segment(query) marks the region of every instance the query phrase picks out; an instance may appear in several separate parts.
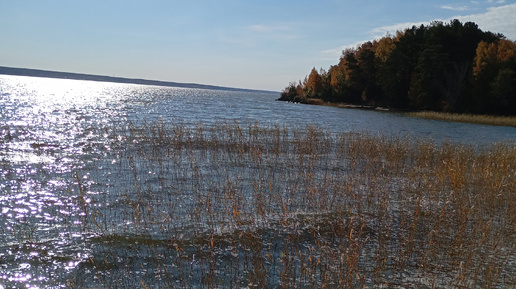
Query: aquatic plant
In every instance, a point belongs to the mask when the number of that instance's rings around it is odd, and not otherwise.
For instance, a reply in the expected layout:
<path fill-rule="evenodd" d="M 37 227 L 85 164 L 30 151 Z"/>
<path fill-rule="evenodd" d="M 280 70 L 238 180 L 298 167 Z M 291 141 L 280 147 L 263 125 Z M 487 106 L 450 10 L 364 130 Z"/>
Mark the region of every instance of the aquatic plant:
<path fill-rule="evenodd" d="M 491 125 L 500 126 L 507 126 L 516 127 L 516 117 L 512 116 L 504 116 L 482 115 L 465 114 L 447 113 L 441 112 L 423 111 L 420 112 L 412 112 L 407 114 L 410 116 L 429 119 L 432 119 L 457 122 L 471 123 Z"/>
<path fill-rule="evenodd" d="M 60 217 L 52 221 L 66 242 L 52 250 L 52 242 L 38 238 L 38 224 L 25 219 L 10 219 L 10 229 L 1 232 L 5 243 L 0 255 L 6 256 L 5 242 L 16 256 L 38 253 L 38 257 L 30 260 L 44 266 L 51 264 L 69 264 L 69 270 L 55 271 L 55 287 L 89 288 L 180 287 L 216 288 L 239 287 L 259 288 L 282 287 L 344 288 L 367 287 L 389 288 L 395 286 L 425 287 L 500 288 L 516 286 L 516 147 L 511 143 L 500 143 L 482 147 L 476 147 L 396 136 L 373 135 L 359 132 L 335 133 L 314 125 L 299 129 L 232 122 L 188 125 L 159 122 L 121 125 L 105 131 L 108 149 L 63 176 L 70 178 L 60 188 L 68 193 L 64 201 L 70 209 L 66 216 L 62 207 L 48 212 Z M 14 164 L 2 161 L 6 171 L 14 170 Z M 15 174 L 4 173 L 3 179 L 14 178 Z M 21 284 L 13 278 L 6 286 Z M 24 179 L 35 177 L 28 172 Z"/>
<path fill-rule="evenodd" d="M 278 126 L 266 127 L 225 122 L 206 127 L 201 124 L 194 127 L 157 122 L 112 132 L 113 146 L 116 156 L 107 157 L 108 163 L 115 159 L 118 165 L 110 168 L 111 177 L 89 170 L 90 185 L 113 188 L 110 193 L 91 194 L 90 222 L 87 231 L 96 237 L 89 240 L 92 247 L 92 260 L 85 261 L 93 276 L 100 276 L 107 282 L 120 282 L 115 276 L 132 276 L 131 284 L 197 287 L 356 287 L 375 286 L 490 287 L 515 285 L 516 174 L 513 167 L 516 162 L 516 149 L 509 144 L 497 144 L 483 148 L 449 144 L 437 145 L 431 142 L 403 137 L 375 136 L 363 133 L 334 134 L 314 125 L 296 131 Z M 76 284 L 86 285 L 94 277 L 77 275 Z"/>

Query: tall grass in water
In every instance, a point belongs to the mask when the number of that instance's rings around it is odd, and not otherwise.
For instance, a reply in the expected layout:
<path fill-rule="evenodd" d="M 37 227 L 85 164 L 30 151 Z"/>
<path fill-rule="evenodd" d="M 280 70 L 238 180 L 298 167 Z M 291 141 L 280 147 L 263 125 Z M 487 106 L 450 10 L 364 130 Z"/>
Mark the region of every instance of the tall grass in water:
<path fill-rule="evenodd" d="M 423 111 L 420 112 L 414 112 L 408 113 L 409 116 L 430 119 L 458 122 L 471 123 L 491 125 L 500 126 L 509 126 L 516 127 L 516 116 L 503 116 L 481 115 L 464 114 L 448 113 L 441 112 Z"/>
<path fill-rule="evenodd" d="M 111 154 L 91 165 L 91 169 L 79 172 L 88 175 L 91 181 L 78 187 L 77 193 L 90 198 L 92 202 L 82 204 L 88 221 L 86 230 L 96 237 L 90 238 L 91 258 L 82 263 L 70 285 L 74 287 L 102 286 L 117 287 L 163 287 L 338 288 L 355 287 L 487 288 L 516 286 L 516 149 L 513 144 L 497 144 L 482 148 L 448 144 L 437 145 L 429 141 L 355 133 L 335 134 L 316 126 L 295 130 L 278 126 L 242 125 L 234 123 L 190 127 L 158 122 L 139 126 L 131 126 L 111 132 Z M 109 167 L 109 174 L 96 174 L 95 167 Z"/>

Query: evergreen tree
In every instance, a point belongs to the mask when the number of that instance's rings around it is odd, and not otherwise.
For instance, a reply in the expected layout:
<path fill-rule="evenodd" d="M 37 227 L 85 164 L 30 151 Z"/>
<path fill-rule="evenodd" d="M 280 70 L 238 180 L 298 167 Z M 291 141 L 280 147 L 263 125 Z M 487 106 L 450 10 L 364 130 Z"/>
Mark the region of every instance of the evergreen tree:
<path fill-rule="evenodd" d="M 502 35 L 480 30 L 476 24 L 471 22 L 462 23 L 456 19 L 447 23 L 436 21 L 427 26 L 414 26 L 393 36 L 389 35 L 377 41 L 365 43 L 355 49 L 345 49 L 338 64 L 330 67 L 328 71 L 313 69 L 303 82 L 289 84 L 282 94 L 282 99 L 290 100 L 294 99 L 306 101 L 306 97 L 356 104 L 380 105 L 403 109 L 418 109 L 457 112 L 516 114 L 515 78 L 516 70 L 516 43 L 506 40 Z"/>

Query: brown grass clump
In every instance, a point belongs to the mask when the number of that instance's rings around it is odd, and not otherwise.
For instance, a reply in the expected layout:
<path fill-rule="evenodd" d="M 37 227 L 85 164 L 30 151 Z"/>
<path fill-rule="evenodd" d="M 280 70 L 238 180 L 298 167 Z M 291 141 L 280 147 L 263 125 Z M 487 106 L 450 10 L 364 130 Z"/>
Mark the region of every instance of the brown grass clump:
<path fill-rule="evenodd" d="M 447 121 L 458 122 L 471 123 L 491 125 L 500 126 L 507 126 L 516 127 L 516 117 L 512 116 L 499 116 L 483 115 L 461 114 L 439 112 L 423 111 L 421 112 L 414 112 L 408 113 L 409 116 L 421 118 L 441 120 Z"/>
<path fill-rule="evenodd" d="M 324 105 L 325 103 L 322 99 L 314 98 L 307 98 L 306 100 L 306 104 L 315 105 Z"/>
<path fill-rule="evenodd" d="M 363 133 L 333 133 L 316 126 L 295 130 L 278 126 L 264 127 L 257 124 L 219 123 L 215 125 L 189 127 L 158 122 L 115 130 L 111 134 L 111 152 L 91 165 L 92 170 L 80 172 L 89 175 L 90 183 L 80 185 L 76 192 L 91 199 L 89 203 L 83 202 L 89 225 L 85 230 L 92 233 L 90 258 L 82 264 L 82 274 L 77 275 L 73 283 L 77 286 L 91 282 L 100 286 L 130 287 L 140 283 L 144 286 L 284 288 L 304 287 L 323 288 L 405 287 L 506 288 L 516 285 L 516 147 L 512 144 L 497 144 L 480 148 L 391 136 L 374 136 Z M 94 170 L 99 167 L 107 168 L 108 174 Z"/>

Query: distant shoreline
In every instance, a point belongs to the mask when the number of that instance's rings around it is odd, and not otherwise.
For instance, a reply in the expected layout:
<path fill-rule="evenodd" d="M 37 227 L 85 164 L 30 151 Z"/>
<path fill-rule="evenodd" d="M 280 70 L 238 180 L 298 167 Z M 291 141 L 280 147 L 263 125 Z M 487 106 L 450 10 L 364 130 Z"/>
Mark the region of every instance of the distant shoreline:
<path fill-rule="evenodd" d="M 153 80 L 115 77 L 98 75 L 64 72 L 52 71 L 35 69 L 21 68 L 17 68 L 0 66 L 0 75 L 26 76 L 31 77 L 56 78 L 63 79 L 83 80 L 104 82 L 122 83 L 146 85 L 187 88 L 219 90 L 229 91 L 250 92 L 275 93 L 279 93 L 279 92 L 263 90 L 237 88 L 191 83 L 183 83 Z"/>
<path fill-rule="evenodd" d="M 516 116 L 479 115 L 443 112 L 425 111 L 412 111 L 373 106 L 326 102 L 320 99 L 315 98 L 311 98 L 299 103 L 310 105 L 316 105 L 350 109 L 360 109 L 382 111 L 387 111 L 403 113 L 410 117 L 426 119 L 430 119 L 451 122 L 456 122 L 487 125 L 498 126 L 516 127 Z"/>

